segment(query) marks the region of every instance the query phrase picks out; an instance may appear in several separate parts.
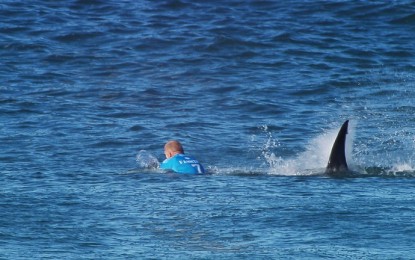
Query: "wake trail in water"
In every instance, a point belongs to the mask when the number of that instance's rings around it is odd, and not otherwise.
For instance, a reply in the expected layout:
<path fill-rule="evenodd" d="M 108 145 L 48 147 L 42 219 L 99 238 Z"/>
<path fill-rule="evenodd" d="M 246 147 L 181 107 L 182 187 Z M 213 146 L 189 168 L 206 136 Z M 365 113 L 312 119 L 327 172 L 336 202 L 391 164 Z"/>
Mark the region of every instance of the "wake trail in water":
<path fill-rule="evenodd" d="M 309 141 L 305 146 L 304 151 L 299 153 L 293 157 L 285 158 L 275 153 L 275 150 L 283 146 L 272 134 L 267 127 L 263 127 L 268 137 L 263 146 L 260 158 L 264 161 L 263 167 L 238 166 L 220 167 L 213 165 L 207 165 L 206 169 L 208 174 L 227 175 L 262 175 L 285 176 L 321 176 L 325 175 L 325 171 L 333 144 L 337 136 L 339 128 L 337 127 L 327 130 Z M 371 177 L 375 176 L 384 177 L 415 177 L 415 168 L 411 160 L 400 161 L 399 158 L 394 158 L 395 162 L 384 162 L 379 158 L 379 164 L 373 164 L 371 158 L 365 158 L 365 154 L 369 154 L 370 148 L 366 146 L 356 147 L 355 141 L 355 137 L 357 126 L 357 121 L 351 120 L 349 126 L 345 145 L 346 159 L 353 177 Z M 148 151 L 144 150 L 140 150 L 136 155 L 137 171 L 160 173 L 162 172 L 159 168 L 160 163 L 157 158 Z"/>

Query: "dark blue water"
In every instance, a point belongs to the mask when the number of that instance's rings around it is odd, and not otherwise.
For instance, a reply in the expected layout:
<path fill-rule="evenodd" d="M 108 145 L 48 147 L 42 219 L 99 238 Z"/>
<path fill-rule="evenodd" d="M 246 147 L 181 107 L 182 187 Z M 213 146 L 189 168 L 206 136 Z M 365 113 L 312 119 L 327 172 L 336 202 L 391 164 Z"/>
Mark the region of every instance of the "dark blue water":
<path fill-rule="evenodd" d="M 241 259 L 318 258 L 413 259 L 415 200 L 413 196 L 415 181 L 415 84 L 415 4 L 411 1 L 63 1 L 1 1 L 0 6 L 0 177 L 0 259 Z M 203 176 L 185 176 L 163 173 L 155 167 L 152 159 L 163 160 L 163 145 L 169 139 L 180 139 L 187 152 L 200 160 L 210 174 Z M 347 119 L 351 120 L 347 149 L 348 163 L 356 175 L 352 178 L 331 178 L 323 174 L 337 129 Z"/>

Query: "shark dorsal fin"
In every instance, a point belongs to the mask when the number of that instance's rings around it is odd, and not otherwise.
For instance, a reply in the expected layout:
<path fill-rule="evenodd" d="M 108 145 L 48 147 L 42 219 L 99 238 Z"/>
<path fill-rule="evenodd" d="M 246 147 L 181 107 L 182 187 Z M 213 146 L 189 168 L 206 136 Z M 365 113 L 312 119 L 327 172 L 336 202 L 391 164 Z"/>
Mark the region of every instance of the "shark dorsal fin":
<path fill-rule="evenodd" d="M 345 150 L 345 146 L 346 136 L 348 132 L 348 126 L 349 120 L 346 120 L 343 124 L 339 131 L 335 141 L 332 148 L 328 163 L 326 169 L 326 174 L 331 175 L 335 175 L 337 174 L 335 173 L 348 171 L 348 166 L 346 161 Z"/>

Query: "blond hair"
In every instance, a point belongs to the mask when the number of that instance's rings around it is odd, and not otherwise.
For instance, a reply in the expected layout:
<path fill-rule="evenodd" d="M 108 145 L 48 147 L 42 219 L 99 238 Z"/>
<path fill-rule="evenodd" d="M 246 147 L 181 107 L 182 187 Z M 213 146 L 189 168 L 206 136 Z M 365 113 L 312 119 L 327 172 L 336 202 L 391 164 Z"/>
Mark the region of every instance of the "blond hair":
<path fill-rule="evenodd" d="M 184 152 L 184 150 L 180 142 L 176 140 L 172 140 L 170 141 L 169 141 L 165 144 L 164 149 L 173 153 L 179 153 L 183 154 Z"/>

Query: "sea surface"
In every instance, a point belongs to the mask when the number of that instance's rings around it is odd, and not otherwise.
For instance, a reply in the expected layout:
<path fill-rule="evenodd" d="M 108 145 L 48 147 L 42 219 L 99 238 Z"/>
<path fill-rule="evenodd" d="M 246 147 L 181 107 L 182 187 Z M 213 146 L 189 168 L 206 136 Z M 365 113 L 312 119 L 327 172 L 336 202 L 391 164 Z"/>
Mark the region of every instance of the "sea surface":
<path fill-rule="evenodd" d="M 0 259 L 415 259 L 415 3 L 411 1 L 323 1 L 293 0 L 281 1 L 249 0 L 243 1 L 161 0 L 5 1 L 0 1 Z M 162 172 L 157 165 L 164 159 L 163 148 L 165 142 L 172 139 L 181 140 L 186 153 L 197 158 L 208 171 L 205 175 L 184 175 Z M 334 178 L 324 174 L 333 141 L 340 126 L 349 118 L 350 128 L 347 137 L 347 161 L 354 175 Z"/>

